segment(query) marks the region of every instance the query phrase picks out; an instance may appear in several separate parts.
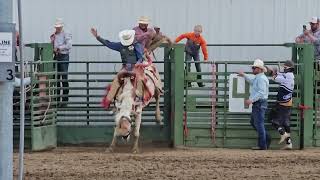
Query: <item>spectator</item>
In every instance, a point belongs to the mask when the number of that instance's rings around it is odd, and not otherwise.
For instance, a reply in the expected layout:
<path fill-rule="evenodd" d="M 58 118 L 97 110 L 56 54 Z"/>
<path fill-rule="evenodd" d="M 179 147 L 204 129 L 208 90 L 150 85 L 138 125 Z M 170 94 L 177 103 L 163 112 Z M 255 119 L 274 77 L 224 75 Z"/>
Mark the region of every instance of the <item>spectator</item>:
<path fill-rule="evenodd" d="M 181 35 L 176 38 L 175 43 L 177 43 L 183 39 L 186 38 L 187 40 L 185 48 L 185 61 L 191 61 L 192 59 L 199 62 L 200 61 L 199 52 L 200 46 L 201 48 L 204 56 L 204 60 L 207 61 L 208 59 L 208 54 L 205 40 L 201 34 L 202 32 L 202 26 L 200 25 L 196 25 L 194 28 L 194 32 L 186 33 L 185 33 Z M 197 72 L 201 72 L 201 68 L 200 63 L 195 63 L 195 65 Z M 200 87 L 204 87 L 204 85 L 202 82 L 198 82 L 198 86 Z M 197 75 L 197 79 L 200 80 L 201 80 L 201 75 Z M 189 64 L 187 71 L 190 72 L 190 68 L 191 66 Z M 188 85 L 191 86 L 190 82 Z"/>
<path fill-rule="evenodd" d="M 61 93 L 59 88 L 61 87 L 60 80 L 62 80 L 62 84 L 63 90 L 63 95 L 62 101 L 68 101 L 69 88 L 68 77 L 68 70 L 69 62 L 68 64 L 69 59 L 69 55 L 72 47 L 72 34 L 68 33 L 63 30 L 64 24 L 62 20 L 63 19 L 58 18 L 54 26 L 55 27 L 55 31 L 50 37 L 52 45 L 53 43 L 54 53 L 54 60 L 58 61 L 57 65 L 58 77 L 57 76 L 58 81 L 57 85 L 58 89 L 58 100 L 57 98 L 58 103 L 60 103 L 60 95 Z M 58 104 L 60 105 L 58 106 L 63 106 L 67 105 L 64 102 L 63 104 Z"/>

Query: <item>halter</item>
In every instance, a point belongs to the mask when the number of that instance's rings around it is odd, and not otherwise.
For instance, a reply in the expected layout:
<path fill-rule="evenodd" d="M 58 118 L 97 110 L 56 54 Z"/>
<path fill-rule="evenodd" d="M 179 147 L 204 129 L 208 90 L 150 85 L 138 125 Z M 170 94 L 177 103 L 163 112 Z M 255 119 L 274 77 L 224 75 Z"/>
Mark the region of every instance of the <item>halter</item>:
<path fill-rule="evenodd" d="M 122 136 L 123 139 L 127 140 L 130 135 L 131 135 L 131 131 L 128 131 L 127 134 Z M 126 117 L 128 116 L 123 116 L 119 119 L 125 118 L 124 119 L 128 120 L 128 121 L 132 127 L 132 123 L 131 118 Z M 119 123 L 119 128 L 121 128 L 121 123 Z"/>

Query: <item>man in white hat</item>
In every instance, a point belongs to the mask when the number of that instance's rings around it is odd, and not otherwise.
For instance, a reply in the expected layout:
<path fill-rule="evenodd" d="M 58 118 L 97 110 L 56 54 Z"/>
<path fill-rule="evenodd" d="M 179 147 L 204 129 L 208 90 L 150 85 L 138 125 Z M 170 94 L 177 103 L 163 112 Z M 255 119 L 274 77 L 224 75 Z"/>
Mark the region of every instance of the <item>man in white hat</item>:
<path fill-rule="evenodd" d="M 265 150 L 269 148 L 270 143 L 271 139 L 266 130 L 264 125 L 265 113 L 267 109 L 267 103 L 269 88 L 269 81 L 265 74 L 263 73 L 267 71 L 262 60 L 258 59 L 257 58 L 252 66 L 252 71 L 255 76 L 254 77 L 254 78 L 242 72 L 239 72 L 239 76 L 240 76 L 244 77 L 246 81 L 250 83 L 251 87 L 251 90 L 249 99 L 245 100 L 245 104 L 248 105 L 254 104 L 252 106 L 252 111 L 250 123 L 257 132 L 258 134 L 258 146 L 251 149 L 256 150 Z"/>
<path fill-rule="evenodd" d="M 317 17 L 312 17 L 311 21 L 309 22 L 310 24 L 311 29 L 310 30 L 306 29 L 303 30 L 303 34 L 302 34 L 297 37 L 296 38 L 296 43 L 310 43 L 314 44 L 315 49 L 314 53 L 315 59 L 317 62 L 320 62 L 320 34 L 319 21 Z"/>
<path fill-rule="evenodd" d="M 150 43 L 152 39 L 155 34 L 155 32 L 152 28 L 148 28 L 148 26 L 150 22 L 149 18 L 145 16 L 141 16 L 138 21 L 138 26 L 134 27 L 133 29 L 135 32 L 135 37 L 136 41 L 142 44 L 143 48 L 145 48 L 146 44 L 150 44 Z"/>
<path fill-rule="evenodd" d="M 59 74 L 57 78 L 59 80 L 62 78 L 63 81 L 61 86 L 65 88 L 63 91 L 63 95 L 65 95 L 62 99 L 62 101 L 68 101 L 68 99 L 69 89 L 68 91 L 69 84 L 66 80 L 68 79 L 68 73 L 67 75 L 69 63 L 68 65 L 67 61 L 69 61 L 69 54 L 71 50 L 72 46 L 72 37 L 71 33 L 67 33 L 63 30 L 64 24 L 61 18 L 58 18 L 55 23 L 54 25 L 55 29 L 55 31 L 50 37 L 52 45 L 53 43 L 54 51 L 54 60 L 61 61 L 63 62 L 61 63 L 57 62 L 57 71 L 61 73 L 66 73 L 61 75 Z M 60 87 L 60 81 L 57 85 L 59 89 Z M 60 102 L 60 98 L 58 98 L 57 102 Z M 58 94 L 60 94 L 60 91 L 58 91 Z M 65 103 L 62 105 L 66 105 Z M 61 106 L 61 104 L 58 105 Z"/>
<path fill-rule="evenodd" d="M 95 28 L 91 28 L 91 32 L 94 37 L 100 42 L 107 47 L 113 50 L 120 52 L 122 63 L 123 63 L 123 67 L 116 77 L 112 82 L 110 90 L 108 90 L 108 93 L 103 102 L 103 106 L 107 109 L 109 108 L 110 104 L 114 99 L 120 87 L 120 84 L 118 79 L 118 75 L 128 71 L 130 72 L 133 71 L 135 64 L 140 63 L 142 63 L 143 59 L 143 49 L 141 44 L 137 42 L 134 41 L 135 37 L 135 31 L 133 30 L 124 30 L 119 33 L 119 36 L 120 42 L 112 42 L 108 40 L 104 39 L 99 36 L 97 31 Z M 137 89 L 141 89 L 143 88 L 138 85 L 143 85 L 142 83 L 137 83 Z M 141 97 L 138 98 L 142 101 Z M 138 80 L 139 82 L 139 76 L 138 78 L 137 76 Z"/>

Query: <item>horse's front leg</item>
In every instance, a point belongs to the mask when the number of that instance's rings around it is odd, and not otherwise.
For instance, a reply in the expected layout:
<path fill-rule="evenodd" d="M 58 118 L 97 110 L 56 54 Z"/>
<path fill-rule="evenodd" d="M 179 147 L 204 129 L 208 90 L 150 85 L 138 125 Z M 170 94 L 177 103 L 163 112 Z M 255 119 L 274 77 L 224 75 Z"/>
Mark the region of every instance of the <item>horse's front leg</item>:
<path fill-rule="evenodd" d="M 156 90 L 155 94 L 154 98 L 155 96 L 156 104 L 156 109 L 155 116 L 157 123 L 158 123 L 160 124 L 162 120 L 162 118 L 160 112 L 160 94 L 159 90 Z"/>
<path fill-rule="evenodd" d="M 107 150 L 107 151 L 111 152 L 115 152 L 114 151 L 116 144 L 116 137 L 117 139 L 116 134 L 116 128 L 115 126 L 114 131 L 113 138 L 111 143 L 108 149 Z"/>
<path fill-rule="evenodd" d="M 141 113 L 137 113 L 136 115 L 135 122 L 134 137 L 135 137 L 132 151 L 134 153 L 139 153 L 139 138 L 140 134 L 139 131 L 140 133 L 141 117 Z"/>

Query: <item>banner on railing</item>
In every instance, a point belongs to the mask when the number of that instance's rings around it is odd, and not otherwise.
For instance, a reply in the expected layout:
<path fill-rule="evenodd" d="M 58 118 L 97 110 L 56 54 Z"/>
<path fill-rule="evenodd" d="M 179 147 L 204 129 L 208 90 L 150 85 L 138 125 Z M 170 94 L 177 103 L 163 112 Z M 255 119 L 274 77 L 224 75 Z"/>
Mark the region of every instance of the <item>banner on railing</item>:
<path fill-rule="evenodd" d="M 248 82 L 247 83 L 243 77 L 240 77 L 236 74 L 230 74 L 229 79 L 229 112 L 251 112 L 251 106 L 246 106 L 245 104 L 245 100 L 249 98 L 250 94 L 250 85 Z"/>

